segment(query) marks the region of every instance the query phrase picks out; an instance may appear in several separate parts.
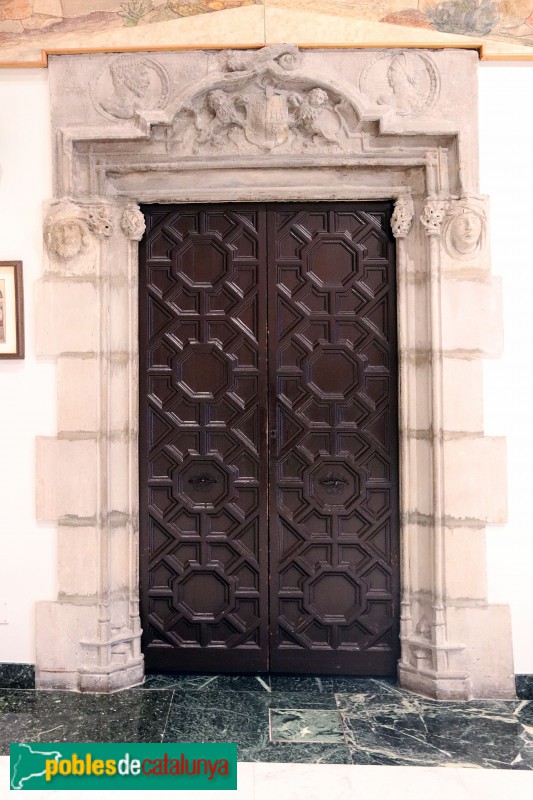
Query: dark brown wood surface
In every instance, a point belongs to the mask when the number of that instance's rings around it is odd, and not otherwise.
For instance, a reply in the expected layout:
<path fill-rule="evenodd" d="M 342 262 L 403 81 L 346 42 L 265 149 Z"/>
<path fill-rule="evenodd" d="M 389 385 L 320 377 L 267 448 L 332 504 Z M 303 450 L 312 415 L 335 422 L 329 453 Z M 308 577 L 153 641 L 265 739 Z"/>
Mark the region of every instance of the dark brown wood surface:
<path fill-rule="evenodd" d="M 144 207 L 148 228 L 140 250 L 140 405 L 141 609 L 144 652 L 148 669 L 393 674 L 398 654 L 398 529 L 397 380 L 394 243 L 389 231 L 390 207 L 388 203 Z"/>
<path fill-rule="evenodd" d="M 398 651 L 398 520 L 397 379 L 394 247 L 389 224 L 390 209 L 383 204 L 312 204 L 273 207 L 268 223 L 268 271 L 271 276 L 269 306 L 269 356 L 270 431 L 276 431 L 270 455 L 270 558 L 271 670 L 288 672 L 375 674 L 394 674 Z"/>
<path fill-rule="evenodd" d="M 141 599 L 144 634 L 143 643 L 147 667 L 215 671 L 264 671 L 268 657 L 268 606 L 266 388 L 266 342 L 265 207 L 185 207 L 169 211 L 167 207 L 145 209 L 148 231 L 141 248 L 140 311 L 140 363 Z"/>

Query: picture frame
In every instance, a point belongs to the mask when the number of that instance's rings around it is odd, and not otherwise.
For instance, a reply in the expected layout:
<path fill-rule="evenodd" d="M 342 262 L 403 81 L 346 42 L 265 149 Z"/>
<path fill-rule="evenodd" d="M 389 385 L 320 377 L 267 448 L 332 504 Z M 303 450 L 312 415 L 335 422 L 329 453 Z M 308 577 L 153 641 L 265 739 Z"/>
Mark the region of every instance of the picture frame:
<path fill-rule="evenodd" d="M 24 325 L 23 294 L 22 261 L 0 261 L 0 359 L 24 359 Z"/>

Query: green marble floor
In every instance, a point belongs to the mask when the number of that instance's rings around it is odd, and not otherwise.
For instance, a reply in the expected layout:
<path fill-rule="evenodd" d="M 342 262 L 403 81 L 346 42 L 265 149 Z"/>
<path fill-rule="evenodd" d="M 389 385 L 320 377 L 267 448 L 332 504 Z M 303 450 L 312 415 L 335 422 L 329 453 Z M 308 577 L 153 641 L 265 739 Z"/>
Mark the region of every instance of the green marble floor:
<path fill-rule="evenodd" d="M 205 675 L 150 675 L 142 687 L 106 696 L 58 692 L 35 692 L 31 668 L 21 669 L 17 675 L 15 670 L 0 671 L 0 754 L 8 754 L 10 742 L 112 741 L 131 742 L 191 741 L 238 742 L 240 762 L 291 762 L 332 764 L 479 767 L 533 771 L 533 700 L 449 702 L 433 701 L 399 689 L 393 681 L 381 679 L 268 675 L 227 676 Z"/>

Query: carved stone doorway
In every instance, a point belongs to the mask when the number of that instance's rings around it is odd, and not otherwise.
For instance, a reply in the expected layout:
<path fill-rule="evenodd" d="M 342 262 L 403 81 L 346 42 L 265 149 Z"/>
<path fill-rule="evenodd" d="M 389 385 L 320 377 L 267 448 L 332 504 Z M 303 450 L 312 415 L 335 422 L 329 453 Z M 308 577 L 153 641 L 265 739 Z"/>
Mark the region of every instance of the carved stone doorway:
<path fill-rule="evenodd" d="M 140 595 L 143 651 L 147 668 L 207 672 L 290 672 L 322 674 L 395 675 L 399 651 L 399 533 L 395 247 L 390 225 L 391 203 L 311 203 L 143 206 L 147 228 L 139 253 L 139 387 Z"/>
<path fill-rule="evenodd" d="M 514 695 L 509 608 L 487 604 L 485 548 L 485 524 L 506 521 L 505 442 L 483 435 L 481 358 L 498 355 L 501 344 L 500 284 L 490 275 L 486 199 L 478 195 L 476 121 L 476 54 L 468 51 L 304 50 L 280 45 L 253 51 L 50 57 L 50 80 L 54 137 L 54 199 L 47 206 L 45 226 L 45 275 L 38 288 L 38 352 L 59 359 L 59 436 L 38 439 L 38 518 L 59 524 L 59 594 L 57 602 L 40 602 L 37 615 L 37 686 L 108 692 L 139 683 L 143 678 L 138 609 L 137 360 L 137 245 L 145 227 L 137 203 L 365 200 L 391 200 L 396 204 L 391 225 L 397 242 L 398 328 L 400 370 L 401 656 L 397 672 L 402 685 L 440 699 Z"/>

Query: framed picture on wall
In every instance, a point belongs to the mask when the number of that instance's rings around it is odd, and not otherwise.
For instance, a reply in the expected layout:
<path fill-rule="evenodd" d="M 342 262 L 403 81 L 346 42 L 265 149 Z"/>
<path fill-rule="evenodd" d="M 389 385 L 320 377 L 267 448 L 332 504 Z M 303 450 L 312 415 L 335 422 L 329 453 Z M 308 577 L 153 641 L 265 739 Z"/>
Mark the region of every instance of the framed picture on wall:
<path fill-rule="evenodd" d="M 24 359 L 24 331 L 23 298 L 22 261 L 0 261 L 0 359 Z"/>

